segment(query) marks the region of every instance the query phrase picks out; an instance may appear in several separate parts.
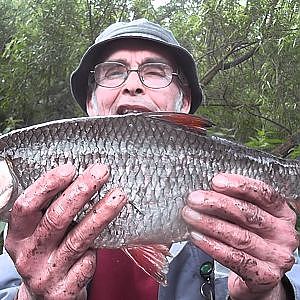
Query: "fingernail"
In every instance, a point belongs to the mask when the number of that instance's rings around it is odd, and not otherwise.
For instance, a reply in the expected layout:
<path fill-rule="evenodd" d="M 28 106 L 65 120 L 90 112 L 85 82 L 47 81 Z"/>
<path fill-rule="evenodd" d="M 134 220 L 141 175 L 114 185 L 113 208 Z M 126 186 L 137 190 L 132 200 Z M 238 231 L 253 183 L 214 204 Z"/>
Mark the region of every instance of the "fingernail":
<path fill-rule="evenodd" d="M 124 191 L 118 188 L 111 191 L 109 195 L 108 194 L 107 204 L 119 206 L 119 205 L 124 203 L 128 200 L 127 199 L 126 195 Z"/>
<path fill-rule="evenodd" d="M 75 167 L 74 166 L 70 164 L 66 164 L 66 165 L 61 166 L 60 175 L 64 177 L 67 177 L 74 174 L 75 170 Z"/>
<path fill-rule="evenodd" d="M 99 180 L 102 179 L 107 176 L 107 175 L 109 171 L 107 166 L 102 164 L 95 164 L 91 166 L 89 171 L 92 176 Z"/>
<path fill-rule="evenodd" d="M 206 193 L 206 191 L 199 190 L 197 191 L 192 192 L 188 195 L 187 202 L 188 203 L 192 205 L 198 205 L 202 203 L 205 198 L 207 198 Z"/>
<path fill-rule="evenodd" d="M 87 273 L 88 274 L 94 270 L 95 268 L 95 261 L 90 258 L 92 257 L 84 257 L 83 262 L 85 266 L 85 270 Z"/>
<path fill-rule="evenodd" d="M 203 235 L 201 233 L 193 231 L 190 232 L 191 237 L 195 240 L 201 241 L 205 239 Z"/>
<path fill-rule="evenodd" d="M 212 180 L 212 182 L 213 186 L 221 188 L 225 188 L 229 186 L 229 182 L 227 176 L 223 174 L 219 174 L 215 176 Z"/>
<path fill-rule="evenodd" d="M 203 218 L 201 218 L 201 214 L 200 214 L 194 210 L 190 208 L 187 206 L 186 206 L 183 211 L 183 215 L 187 218 L 192 219 L 194 221 L 199 221 Z"/>

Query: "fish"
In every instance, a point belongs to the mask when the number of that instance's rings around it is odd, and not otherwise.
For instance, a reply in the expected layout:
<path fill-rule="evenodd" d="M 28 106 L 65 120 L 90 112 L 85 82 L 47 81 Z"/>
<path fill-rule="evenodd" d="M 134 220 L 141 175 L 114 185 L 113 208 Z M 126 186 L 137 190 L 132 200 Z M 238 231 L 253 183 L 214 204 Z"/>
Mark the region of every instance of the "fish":
<path fill-rule="evenodd" d="M 188 227 L 181 217 L 181 212 L 189 192 L 200 189 L 205 190 L 210 189 L 210 180 L 220 172 L 238 174 L 261 180 L 270 185 L 288 201 L 299 215 L 300 211 L 300 161 L 279 158 L 265 152 L 249 148 L 237 143 L 207 134 L 207 129 L 213 125 L 208 119 L 198 116 L 179 113 L 159 112 L 145 112 L 111 116 L 85 117 L 53 121 L 16 130 L 0 136 L 0 219 L 7 221 L 14 202 L 21 193 L 45 172 L 62 164 L 70 163 L 76 166 L 78 176 L 92 163 L 107 164 L 111 168 L 109 181 L 103 187 L 85 206 L 75 220 L 80 221 L 104 195 L 110 189 L 117 186 L 121 187 L 128 196 L 129 201 L 119 214 L 95 240 L 94 246 L 100 248 L 121 248 L 146 272 L 162 283 L 166 284 L 167 263 L 164 258 L 169 254 L 167 246 L 175 242 L 187 240 L 189 236 Z M 145 270 L 142 265 L 145 259 L 153 262 L 155 271 L 150 268 Z"/>

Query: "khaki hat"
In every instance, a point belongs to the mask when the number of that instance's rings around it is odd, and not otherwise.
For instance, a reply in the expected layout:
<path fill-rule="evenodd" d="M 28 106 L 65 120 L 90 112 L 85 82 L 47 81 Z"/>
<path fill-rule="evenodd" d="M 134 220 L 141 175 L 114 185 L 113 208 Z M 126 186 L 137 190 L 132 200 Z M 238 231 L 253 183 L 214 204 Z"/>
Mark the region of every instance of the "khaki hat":
<path fill-rule="evenodd" d="M 184 74 L 188 82 L 191 89 L 191 101 L 192 99 L 190 113 L 194 113 L 202 102 L 203 96 L 202 90 L 199 84 L 195 62 L 190 52 L 181 46 L 170 31 L 160 26 L 145 19 L 138 19 L 130 22 L 118 22 L 113 24 L 108 27 L 96 38 L 95 42 L 84 54 L 77 69 L 72 73 L 70 78 L 72 95 L 84 111 L 86 112 L 86 103 L 88 84 L 88 80 L 90 72 L 99 61 L 99 56 L 102 50 L 112 41 L 129 38 L 147 40 L 152 41 L 161 45 L 166 48 L 174 58 L 180 69 Z"/>

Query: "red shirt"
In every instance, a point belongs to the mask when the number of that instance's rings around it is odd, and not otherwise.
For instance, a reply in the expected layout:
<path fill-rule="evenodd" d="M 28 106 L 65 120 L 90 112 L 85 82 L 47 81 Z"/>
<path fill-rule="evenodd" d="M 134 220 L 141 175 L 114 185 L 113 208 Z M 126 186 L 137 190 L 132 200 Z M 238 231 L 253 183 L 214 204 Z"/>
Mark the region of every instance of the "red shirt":
<path fill-rule="evenodd" d="M 93 300 L 157 300 L 158 296 L 158 283 L 148 275 L 140 268 L 122 251 L 118 249 L 100 249 L 97 253 L 97 267 L 92 281 L 88 299 Z"/>

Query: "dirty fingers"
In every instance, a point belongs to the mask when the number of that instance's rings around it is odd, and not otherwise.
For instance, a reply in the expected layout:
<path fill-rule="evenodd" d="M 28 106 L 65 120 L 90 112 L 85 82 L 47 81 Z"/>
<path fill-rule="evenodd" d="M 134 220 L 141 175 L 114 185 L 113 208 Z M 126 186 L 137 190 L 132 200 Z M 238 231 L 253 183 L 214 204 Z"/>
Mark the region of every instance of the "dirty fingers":
<path fill-rule="evenodd" d="M 234 272 L 229 275 L 229 292 L 232 299 L 274 299 L 275 294 L 282 293 L 281 279 L 287 271 L 291 269 L 294 262 L 293 252 L 299 244 L 295 228 L 295 215 L 283 199 L 267 185 L 261 182 L 238 175 L 222 174 L 216 176 L 212 181 L 212 191 L 196 191 L 191 193 L 187 200 L 187 205 L 183 210 L 182 216 L 189 226 L 191 234 L 191 239 L 195 244 L 222 264 Z"/>

